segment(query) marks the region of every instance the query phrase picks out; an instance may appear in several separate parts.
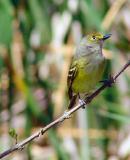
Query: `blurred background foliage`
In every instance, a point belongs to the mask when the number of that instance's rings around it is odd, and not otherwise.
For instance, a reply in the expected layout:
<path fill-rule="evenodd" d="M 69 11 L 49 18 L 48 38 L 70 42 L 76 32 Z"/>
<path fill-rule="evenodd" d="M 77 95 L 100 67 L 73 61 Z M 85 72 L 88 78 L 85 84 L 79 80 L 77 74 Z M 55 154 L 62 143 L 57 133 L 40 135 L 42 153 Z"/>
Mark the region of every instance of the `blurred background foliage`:
<path fill-rule="evenodd" d="M 112 33 L 112 38 L 104 45 L 104 54 L 108 61 L 105 72 L 104 78 L 116 74 L 123 65 L 130 58 L 130 1 L 128 0 L 63 0 L 1 0 L 0 3 L 0 153 L 16 143 L 12 137 L 17 137 L 18 141 L 22 140 L 50 122 L 61 114 L 66 108 L 68 103 L 66 83 L 66 79 L 69 66 L 75 47 L 79 42 L 82 36 L 89 32 L 98 31 L 105 33 Z M 23 151 L 14 153 L 5 159 L 10 160 L 71 160 L 130 160 L 130 80 L 130 68 L 121 76 L 113 87 L 105 90 L 92 102 L 86 110 L 80 110 L 70 119 L 57 127 L 53 128 L 41 138 L 28 145 Z M 13 136 L 8 135 L 12 127 Z"/>

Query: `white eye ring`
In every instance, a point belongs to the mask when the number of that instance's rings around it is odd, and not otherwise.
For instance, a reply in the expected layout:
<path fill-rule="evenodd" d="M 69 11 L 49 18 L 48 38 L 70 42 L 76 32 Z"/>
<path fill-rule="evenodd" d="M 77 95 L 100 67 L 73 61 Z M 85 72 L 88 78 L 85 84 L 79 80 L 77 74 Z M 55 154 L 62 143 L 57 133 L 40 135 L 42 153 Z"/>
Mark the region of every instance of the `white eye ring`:
<path fill-rule="evenodd" d="M 96 37 L 94 36 L 91 37 L 93 38 L 91 39 L 96 40 Z"/>

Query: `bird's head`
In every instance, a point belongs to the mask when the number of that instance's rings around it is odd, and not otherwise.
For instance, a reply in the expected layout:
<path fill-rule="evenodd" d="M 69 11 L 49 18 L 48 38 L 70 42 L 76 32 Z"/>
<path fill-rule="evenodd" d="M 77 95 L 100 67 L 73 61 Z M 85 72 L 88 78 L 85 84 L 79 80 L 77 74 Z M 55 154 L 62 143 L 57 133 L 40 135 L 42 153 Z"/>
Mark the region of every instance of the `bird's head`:
<path fill-rule="evenodd" d="M 78 47 L 77 46 L 76 54 L 76 58 L 83 57 L 81 56 L 95 55 L 93 54 L 99 55 L 101 53 L 102 55 L 102 47 L 103 43 L 106 39 L 110 38 L 111 34 L 108 34 L 104 35 L 100 33 L 96 32 L 97 33 L 91 33 L 84 37 L 81 41 Z"/>
<path fill-rule="evenodd" d="M 91 33 L 86 36 L 86 47 L 87 49 L 86 54 L 95 53 L 95 54 L 102 53 L 102 48 L 104 41 L 108 39 L 109 37 L 110 39 L 111 34 L 108 34 L 104 35 L 98 32 L 94 32 L 96 33 Z"/>
<path fill-rule="evenodd" d="M 92 33 L 88 34 L 86 38 L 87 38 L 87 42 L 90 44 L 99 44 L 105 42 L 103 41 L 107 39 L 110 38 L 111 34 L 108 34 L 104 35 L 100 33 L 96 32 L 94 33 Z"/>

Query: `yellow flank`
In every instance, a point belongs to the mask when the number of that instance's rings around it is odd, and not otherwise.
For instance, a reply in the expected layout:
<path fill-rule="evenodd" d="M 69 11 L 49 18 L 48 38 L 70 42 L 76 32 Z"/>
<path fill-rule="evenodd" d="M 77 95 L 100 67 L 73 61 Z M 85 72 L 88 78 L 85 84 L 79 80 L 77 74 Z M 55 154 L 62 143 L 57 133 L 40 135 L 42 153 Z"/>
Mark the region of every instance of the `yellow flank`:
<path fill-rule="evenodd" d="M 102 76 L 105 66 L 105 61 L 103 56 L 99 56 L 99 57 L 88 59 L 87 59 L 84 57 L 77 60 L 76 61 L 75 63 L 77 68 L 77 73 L 72 85 L 72 88 L 75 93 L 90 93 L 95 87 L 97 83 L 101 80 Z"/>

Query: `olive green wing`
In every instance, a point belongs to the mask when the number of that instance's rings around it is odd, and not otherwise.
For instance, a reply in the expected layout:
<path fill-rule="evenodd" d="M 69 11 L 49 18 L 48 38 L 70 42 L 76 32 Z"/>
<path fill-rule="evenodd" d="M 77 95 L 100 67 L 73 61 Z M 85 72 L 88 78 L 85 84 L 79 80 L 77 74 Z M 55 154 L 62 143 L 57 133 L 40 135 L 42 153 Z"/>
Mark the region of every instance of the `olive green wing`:
<path fill-rule="evenodd" d="M 72 85 L 75 78 L 77 74 L 78 70 L 77 63 L 75 62 L 77 61 L 73 62 L 72 63 L 69 70 L 67 79 L 68 91 L 69 99 L 72 99 L 73 95 Z"/>

